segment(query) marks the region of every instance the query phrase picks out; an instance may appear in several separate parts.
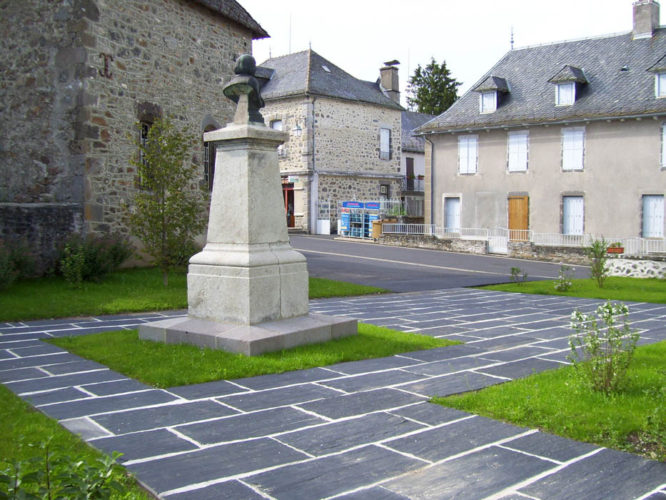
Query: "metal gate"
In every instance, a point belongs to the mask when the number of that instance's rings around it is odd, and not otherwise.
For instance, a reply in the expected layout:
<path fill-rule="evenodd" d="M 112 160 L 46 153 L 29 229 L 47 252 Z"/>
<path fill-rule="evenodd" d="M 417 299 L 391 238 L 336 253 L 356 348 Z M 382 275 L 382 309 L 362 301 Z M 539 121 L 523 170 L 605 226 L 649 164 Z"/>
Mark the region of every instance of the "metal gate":
<path fill-rule="evenodd" d="M 488 236 L 488 252 L 495 254 L 508 254 L 508 245 L 509 233 L 508 229 L 498 228 L 489 230 Z"/>

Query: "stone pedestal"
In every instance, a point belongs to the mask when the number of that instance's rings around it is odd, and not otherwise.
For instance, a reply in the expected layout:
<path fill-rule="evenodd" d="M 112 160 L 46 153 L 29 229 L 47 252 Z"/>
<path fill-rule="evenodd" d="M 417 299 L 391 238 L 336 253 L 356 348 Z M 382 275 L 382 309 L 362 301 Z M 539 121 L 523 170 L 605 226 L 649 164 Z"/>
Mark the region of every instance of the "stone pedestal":
<path fill-rule="evenodd" d="M 288 136 L 284 133 L 253 122 L 232 124 L 222 129 L 206 133 L 203 139 L 216 145 L 216 166 L 206 245 L 202 252 L 191 257 L 188 275 L 188 317 L 165 320 L 145 325 L 140 328 L 140 338 L 173 343 L 188 343 L 252 355 L 328 340 L 357 333 L 356 320 L 308 314 L 308 275 L 305 257 L 291 248 L 289 241 L 278 165 L 277 148 Z"/>

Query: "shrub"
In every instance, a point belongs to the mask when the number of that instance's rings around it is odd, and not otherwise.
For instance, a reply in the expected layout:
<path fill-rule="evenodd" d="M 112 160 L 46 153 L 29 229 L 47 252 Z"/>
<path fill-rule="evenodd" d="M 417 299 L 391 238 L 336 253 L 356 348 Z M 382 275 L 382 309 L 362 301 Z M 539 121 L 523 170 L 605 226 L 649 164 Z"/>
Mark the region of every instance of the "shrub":
<path fill-rule="evenodd" d="M 527 273 L 522 271 L 521 268 L 517 267 L 512 267 L 510 271 L 511 275 L 510 277 L 511 281 L 511 282 L 519 284 L 527 280 L 528 275 Z"/>
<path fill-rule="evenodd" d="M 571 288 L 574 275 L 574 269 L 573 267 L 562 264 L 559 271 L 558 278 L 554 286 L 556 291 L 565 292 Z"/>
<path fill-rule="evenodd" d="M 16 279 L 27 278 L 33 276 L 34 272 L 34 259 L 31 252 L 26 244 L 14 242 L 9 244 L 3 244 L 0 240 L 0 290 L 5 289 L 10 287 Z"/>
<path fill-rule="evenodd" d="M 121 454 L 114 452 L 112 456 L 100 458 L 93 462 L 74 461 L 66 449 L 52 446 L 50 440 L 45 443 L 27 444 L 33 448 L 43 450 L 43 455 L 38 455 L 12 463 L 5 461 L 0 461 L 0 498 L 32 499 L 59 498 L 109 499 L 113 490 L 122 494 L 126 494 L 126 488 L 116 481 L 113 476 L 113 464 Z"/>
<path fill-rule="evenodd" d="M 65 280 L 75 286 L 80 286 L 83 281 L 98 281 L 105 275 L 116 270 L 132 253 L 130 245 L 124 238 L 112 235 L 100 237 L 83 238 L 80 234 L 73 234 L 64 245 L 59 261 L 59 269 Z"/>
<path fill-rule="evenodd" d="M 591 272 L 591 278 L 596 280 L 599 288 L 603 288 L 604 282 L 608 275 L 608 270 L 606 266 L 608 257 L 607 254 L 608 243 L 602 236 L 602 239 L 593 241 L 590 246 L 585 248 L 585 253 L 590 260 Z"/>
<path fill-rule="evenodd" d="M 10 250 L 4 246 L 0 244 L 0 290 L 6 289 L 10 287 L 19 275 L 19 273 L 14 264 Z"/>
<path fill-rule="evenodd" d="M 631 329 L 628 320 L 629 308 L 624 304 L 608 301 L 591 314 L 586 314 L 576 310 L 571 314 L 571 328 L 577 333 L 569 338 L 571 353 L 568 358 L 573 364 L 577 371 L 590 385 L 595 390 L 609 394 L 617 390 L 622 384 L 631 361 L 639 336 L 638 332 Z M 622 319 L 617 318 L 621 315 Z"/>

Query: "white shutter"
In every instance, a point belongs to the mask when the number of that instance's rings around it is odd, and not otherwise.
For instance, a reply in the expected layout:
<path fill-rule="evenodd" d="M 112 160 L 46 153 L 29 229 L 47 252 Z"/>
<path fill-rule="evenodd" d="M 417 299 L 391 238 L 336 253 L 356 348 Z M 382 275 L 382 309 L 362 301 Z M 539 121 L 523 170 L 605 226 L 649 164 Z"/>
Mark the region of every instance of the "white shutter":
<path fill-rule="evenodd" d="M 584 150 L 584 128 L 566 128 L 562 130 L 562 166 L 563 170 L 583 170 Z"/>
<path fill-rule="evenodd" d="M 563 216 L 562 233 L 566 235 L 582 235 L 584 228 L 584 201 L 583 197 L 577 196 L 568 196 L 563 198 Z"/>
<path fill-rule="evenodd" d="M 458 136 L 459 168 L 459 173 L 464 174 L 472 174 L 477 172 L 477 140 L 478 136 L 474 135 Z"/>
<path fill-rule="evenodd" d="M 384 128 L 380 128 L 380 159 L 384 159 L 386 160 L 390 159 L 390 129 Z"/>
<path fill-rule="evenodd" d="M 518 132 L 510 132 L 508 139 L 508 169 L 510 172 L 527 171 L 528 149 L 528 131 L 520 131 Z"/>
<path fill-rule="evenodd" d="M 445 231 L 454 233 L 459 232 L 460 228 L 460 198 L 445 198 Z"/>
<path fill-rule="evenodd" d="M 566 83 L 557 84 L 556 89 L 556 105 L 561 106 L 568 105 L 572 105 L 575 101 L 575 82 L 568 82 Z"/>
<path fill-rule="evenodd" d="M 643 197 L 643 223 L 642 236 L 645 238 L 664 237 L 664 195 L 647 195 Z"/>

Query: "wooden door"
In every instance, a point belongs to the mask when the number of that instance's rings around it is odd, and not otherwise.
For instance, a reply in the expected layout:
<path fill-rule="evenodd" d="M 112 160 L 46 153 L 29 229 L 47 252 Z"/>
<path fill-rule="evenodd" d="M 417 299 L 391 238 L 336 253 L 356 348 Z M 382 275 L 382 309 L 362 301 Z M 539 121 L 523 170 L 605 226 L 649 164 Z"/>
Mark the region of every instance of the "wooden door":
<path fill-rule="evenodd" d="M 528 240 L 528 236 L 527 232 L 529 225 L 529 198 L 526 196 L 510 196 L 508 199 L 508 219 L 509 239 L 513 241 L 524 241 Z"/>

